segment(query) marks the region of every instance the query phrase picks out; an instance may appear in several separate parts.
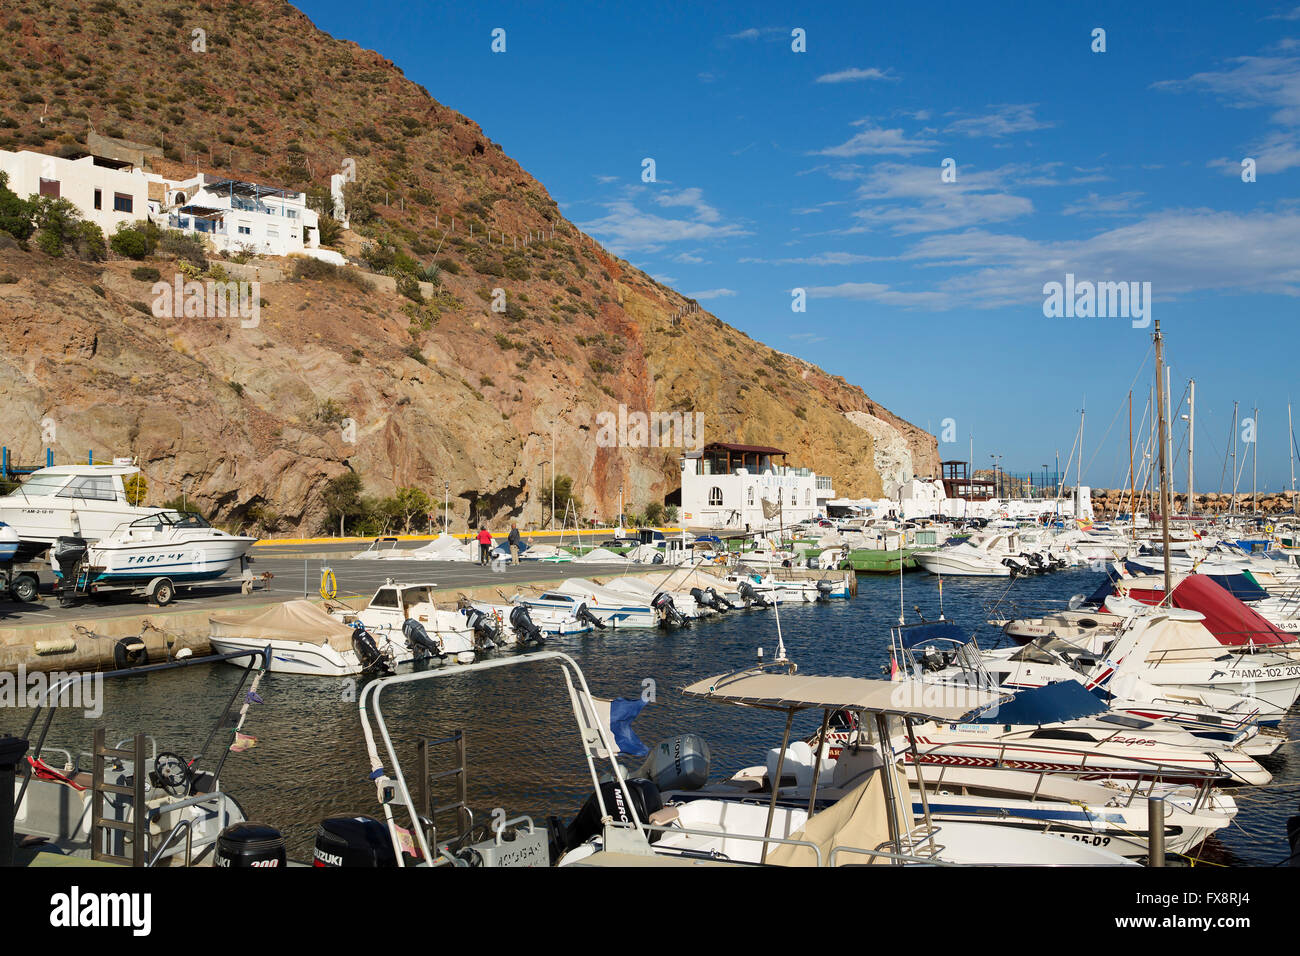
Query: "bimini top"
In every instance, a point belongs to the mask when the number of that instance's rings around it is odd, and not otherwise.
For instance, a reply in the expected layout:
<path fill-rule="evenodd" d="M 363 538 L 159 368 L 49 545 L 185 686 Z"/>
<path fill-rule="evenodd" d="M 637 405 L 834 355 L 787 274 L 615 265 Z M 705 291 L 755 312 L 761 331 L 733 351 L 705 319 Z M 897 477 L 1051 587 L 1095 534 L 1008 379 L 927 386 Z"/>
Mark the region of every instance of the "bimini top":
<path fill-rule="evenodd" d="M 930 641 L 939 640 L 952 641 L 959 644 L 966 644 L 971 639 L 960 626 L 951 621 L 932 621 L 903 626 L 899 630 L 900 638 L 905 648 L 911 649 Z"/>
<path fill-rule="evenodd" d="M 1067 680 L 1020 691 L 1009 698 L 1005 698 L 966 722 L 1011 725 L 1041 725 L 1097 715 L 1106 712 L 1108 707 L 1100 698 L 1077 681 Z"/>
<path fill-rule="evenodd" d="M 700 681 L 685 688 L 684 694 L 712 700 L 777 710 L 830 709 L 860 711 L 943 721 L 955 721 L 974 710 L 986 708 L 1005 696 L 967 688 L 908 681 L 893 681 L 766 672 L 755 668 L 731 674 L 720 675 Z"/>

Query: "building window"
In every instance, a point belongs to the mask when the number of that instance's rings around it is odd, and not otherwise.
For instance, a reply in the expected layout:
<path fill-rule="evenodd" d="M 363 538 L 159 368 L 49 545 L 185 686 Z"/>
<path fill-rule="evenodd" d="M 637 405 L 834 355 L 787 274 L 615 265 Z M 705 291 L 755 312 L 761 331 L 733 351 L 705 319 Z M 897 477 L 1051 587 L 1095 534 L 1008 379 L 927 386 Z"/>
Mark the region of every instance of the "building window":
<path fill-rule="evenodd" d="M 238 234 L 243 235 L 251 235 L 251 228 L 246 225 L 239 225 L 237 228 Z"/>
<path fill-rule="evenodd" d="M 811 506 L 811 489 L 805 488 L 805 506 Z"/>
<path fill-rule="evenodd" d="M 133 212 L 133 198 L 130 194 L 115 193 L 114 200 L 114 211 L 121 212 L 129 213 Z"/>
<path fill-rule="evenodd" d="M 709 490 L 709 506 L 722 506 L 723 502 L 723 495 L 720 487 L 714 486 Z"/>
<path fill-rule="evenodd" d="M 39 183 L 39 195 L 55 198 L 60 198 L 60 183 L 58 180 L 48 179 L 41 177 Z"/>
<path fill-rule="evenodd" d="M 748 506 L 752 507 L 755 503 L 755 495 L 753 485 L 748 488 L 747 500 Z"/>
<path fill-rule="evenodd" d="M 93 192 L 93 208 L 96 210 L 102 210 L 102 190 L 97 188 Z"/>
<path fill-rule="evenodd" d="M 266 229 L 266 234 L 268 238 L 278 238 L 279 236 L 278 227 L 274 226 L 268 226 Z"/>

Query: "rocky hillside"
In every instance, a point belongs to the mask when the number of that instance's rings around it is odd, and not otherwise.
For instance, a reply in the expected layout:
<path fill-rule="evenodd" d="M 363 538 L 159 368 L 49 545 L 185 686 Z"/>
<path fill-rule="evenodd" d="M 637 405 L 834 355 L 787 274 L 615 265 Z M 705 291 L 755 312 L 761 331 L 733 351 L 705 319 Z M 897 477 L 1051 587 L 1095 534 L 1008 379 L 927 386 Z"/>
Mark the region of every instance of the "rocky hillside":
<path fill-rule="evenodd" d="M 677 487 L 677 450 L 599 447 L 595 416 L 618 409 L 700 412 L 706 439 L 778 444 L 798 463 L 835 476 L 838 493 L 864 497 L 907 475 L 937 472 L 936 439 L 873 403 L 860 388 L 756 342 L 604 250 L 565 220 L 547 192 L 468 119 L 439 104 L 383 57 L 322 33 L 285 3 L 46 2 L 11 0 L 0 14 L 0 148 L 78 155 L 90 131 L 156 145 L 165 152 L 153 168 L 173 176 L 198 169 L 321 193 L 347 158 L 356 161 L 357 183 L 349 192 L 353 228 L 339 242 L 346 253 L 385 248 L 394 272 L 438 265 L 432 297 L 412 297 L 331 276 L 295 278 L 292 262 L 263 262 L 261 318 L 256 329 L 218 318 L 157 319 L 149 312 L 150 281 L 133 277 L 134 261 L 79 262 L 8 243 L 0 247 L 0 397 L 7 411 L 3 441 L 22 460 L 40 456 L 51 425 L 60 459 L 137 455 L 150 481 L 151 501 L 181 492 L 232 523 L 260 515 L 268 530 L 313 532 L 322 523 L 324 482 L 351 468 L 376 495 L 410 484 L 440 499 L 448 480 L 457 521 L 534 516 L 540 462 L 550 459 L 553 427 L 559 474 L 571 476 L 586 513 L 613 514 L 620 484 L 635 507 L 662 498 Z M 170 278 L 177 265 L 164 257 L 145 262 Z M 490 309 L 495 287 L 506 292 L 507 312 Z M 194 30 L 203 30 L 207 53 L 194 51 Z"/>

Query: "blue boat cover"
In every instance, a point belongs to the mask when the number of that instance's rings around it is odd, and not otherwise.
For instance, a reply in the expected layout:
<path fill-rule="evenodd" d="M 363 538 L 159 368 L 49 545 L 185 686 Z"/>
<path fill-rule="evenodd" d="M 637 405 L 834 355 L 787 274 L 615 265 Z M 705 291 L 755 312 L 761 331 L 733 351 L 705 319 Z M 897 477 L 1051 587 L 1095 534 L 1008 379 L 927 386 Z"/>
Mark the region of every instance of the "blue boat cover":
<path fill-rule="evenodd" d="M 1267 591 L 1245 573 L 1230 575 L 1206 575 L 1212 580 L 1230 593 L 1240 601 L 1245 602 L 1251 602 L 1265 599 L 1269 596 Z"/>
<path fill-rule="evenodd" d="M 631 724 L 647 704 L 646 700 L 639 698 L 632 700 L 620 697 L 610 701 L 610 730 L 619 749 L 620 753 L 636 757 L 644 757 L 650 750 L 637 736 L 633 730 Z"/>
<path fill-rule="evenodd" d="M 964 722 L 1021 725 L 1038 725 L 1096 715 L 1107 711 L 1107 706 L 1093 693 L 1078 682 L 1067 680 L 1021 691 L 1011 697 L 989 707 L 982 713 Z"/>
<path fill-rule="evenodd" d="M 969 637 L 963 629 L 952 621 L 935 621 L 906 626 L 901 629 L 901 639 L 905 648 L 910 649 L 929 641 L 940 640 L 948 640 L 960 643 L 965 643 L 969 641 Z"/>

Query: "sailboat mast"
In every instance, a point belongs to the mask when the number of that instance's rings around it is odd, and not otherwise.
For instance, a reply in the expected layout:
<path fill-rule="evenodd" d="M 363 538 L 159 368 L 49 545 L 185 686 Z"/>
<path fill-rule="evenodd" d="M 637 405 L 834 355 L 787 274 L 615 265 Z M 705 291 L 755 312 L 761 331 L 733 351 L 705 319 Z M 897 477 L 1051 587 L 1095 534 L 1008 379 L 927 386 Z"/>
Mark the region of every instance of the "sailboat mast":
<path fill-rule="evenodd" d="M 1290 468 L 1291 488 L 1293 504 L 1293 514 L 1296 514 L 1296 490 L 1295 467 L 1295 459 L 1294 455 L 1295 449 L 1294 431 L 1292 426 L 1291 405 L 1288 401 L 1288 435 L 1290 459 Z"/>
<path fill-rule="evenodd" d="M 1133 521 L 1135 508 L 1134 495 L 1135 476 L 1134 467 L 1133 435 L 1132 420 L 1132 390 L 1130 389 L 1128 396 L 1128 422 L 1130 463 L 1129 500 L 1130 522 Z"/>
<path fill-rule="evenodd" d="M 1238 408 L 1238 402 L 1234 401 L 1234 410 L 1232 430 L 1231 459 L 1233 474 L 1233 480 L 1230 511 L 1230 515 L 1235 514 L 1238 482 L 1237 481 L 1237 471 L 1235 465 L 1238 435 L 1237 430 Z"/>
<path fill-rule="evenodd" d="M 1157 378 L 1155 388 L 1158 404 L 1158 433 L 1161 437 L 1159 451 L 1161 517 L 1164 560 L 1164 601 L 1171 601 L 1172 595 L 1170 560 L 1169 503 L 1167 446 L 1163 438 L 1166 426 L 1165 394 L 1163 384 L 1163 339 L 1158 318 L 1156 319 L 1154 335 Z"/>
<path fill-rule="evenodd" d="M 1257 405 L 1254 410 L 1254 432 L 1252 446 L 1252 514 L 1258 514 L 1257 469 L 1258 427 L 1258 420 L 1259 414 Z"/>
<path fill-rule="evenodd" d="M 1194 433 L 1195 411 L 1195 380 L 1190 378 L 1189 382 L 1188 451 L 1187 505 L 1186 510 L 1189 520 L 1194 512 Z"/>

